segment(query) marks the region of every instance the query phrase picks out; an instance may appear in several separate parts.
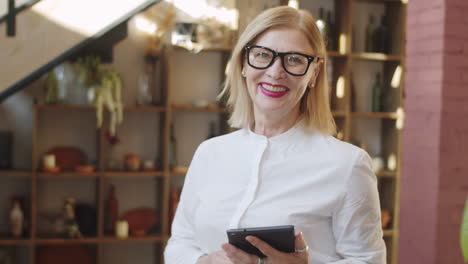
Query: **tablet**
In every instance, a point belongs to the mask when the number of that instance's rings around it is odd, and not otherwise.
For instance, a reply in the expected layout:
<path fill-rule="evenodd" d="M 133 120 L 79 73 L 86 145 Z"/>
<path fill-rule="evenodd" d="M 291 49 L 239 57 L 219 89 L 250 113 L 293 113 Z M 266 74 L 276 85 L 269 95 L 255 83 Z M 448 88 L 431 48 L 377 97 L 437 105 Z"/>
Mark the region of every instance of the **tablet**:
<path fill-rule="evenodd" d="M 261 251 L 249 243 L 244 237 L 251 235 L 259 238 L 267 243 L 274 248 L 280 251 L 290 253 L 295 251 L 295 242 L 294 225 L 286 225 L 284 226 L 278 226 L 262 227 L 250 228 L 228 229 L 227 234 L 229 243 L 246 252 L 257 256 L 261 258 L 266 257 Z"/>

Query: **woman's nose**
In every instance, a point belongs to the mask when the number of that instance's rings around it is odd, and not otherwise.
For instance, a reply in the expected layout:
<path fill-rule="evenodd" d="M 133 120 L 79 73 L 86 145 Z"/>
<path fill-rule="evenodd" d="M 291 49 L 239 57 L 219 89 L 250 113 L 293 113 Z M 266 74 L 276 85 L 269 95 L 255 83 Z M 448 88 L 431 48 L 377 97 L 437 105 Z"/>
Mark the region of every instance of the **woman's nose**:
<path fill-rule="evenodd" d="M 286 78 L 287 74 L 285 70 L 282 65 L 281 59 L 280 57 L 276 57 L 273 63 L 267 70 L 267 75 L 274 79 L 281 79 Z"/>

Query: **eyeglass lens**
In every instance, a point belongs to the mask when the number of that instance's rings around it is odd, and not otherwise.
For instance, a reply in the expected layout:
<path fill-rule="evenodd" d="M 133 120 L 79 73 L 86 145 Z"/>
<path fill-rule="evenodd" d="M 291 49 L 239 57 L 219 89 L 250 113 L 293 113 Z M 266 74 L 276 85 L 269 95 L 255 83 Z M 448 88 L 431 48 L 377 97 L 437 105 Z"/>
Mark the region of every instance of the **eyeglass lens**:
<path fill-rule="evenodd" d="M 293 53 L 289 54 L 285 54 L 282 58 L 283 59 L 282 64 L 286 71 L 292 74 L 300 75 L 305 74 L 309 65 L 308 58 L 300 54 Z M 248 54 L 249 63 L 254 67 L 262 69 L 269 67 L 272 62 L 275 58 L 275 54 L 271 51 L 267 49 L 260 47 L 253 47 L 249 49 L 249 56 Z"/>

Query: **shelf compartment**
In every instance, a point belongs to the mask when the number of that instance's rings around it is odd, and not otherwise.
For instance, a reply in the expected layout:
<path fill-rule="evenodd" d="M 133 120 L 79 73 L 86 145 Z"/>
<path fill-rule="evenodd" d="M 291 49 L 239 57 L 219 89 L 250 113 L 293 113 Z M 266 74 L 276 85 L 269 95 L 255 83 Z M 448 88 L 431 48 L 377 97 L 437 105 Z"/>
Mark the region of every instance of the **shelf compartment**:
<path fill-rule="evenodd" d="M 328 81 L 330 86 L 330 106 L 333 111 L 339 113 L 344 113 L 347 109 L 347 102 L 349 97 L 346 86 L 345 76 L 347 75 L 347 71 L 349 63 L 348 60 L 342 59 L 346 57 L 332 57 L 329 61 L 326 69 Z"/>

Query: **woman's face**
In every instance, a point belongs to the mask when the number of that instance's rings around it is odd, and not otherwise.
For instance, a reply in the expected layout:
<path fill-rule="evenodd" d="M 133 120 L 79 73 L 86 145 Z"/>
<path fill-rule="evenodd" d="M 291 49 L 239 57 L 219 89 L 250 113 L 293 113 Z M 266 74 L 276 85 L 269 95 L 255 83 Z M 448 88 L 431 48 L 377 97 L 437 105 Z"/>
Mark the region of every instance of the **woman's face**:
<path fill-rule="evenodd" d="M 309 67 L 306 74 L 302 76 L 295 76 L 288 73 L 282 66 L 281 58 L 278 55 L 270 67 L 263 69 L 258 69 L 254 68 L 247 63 L 247 59 L 244 61 L 243 70 L 249 94 L 254 106 L 254 112 L 256 116 L 260 114 L 269 116 L 273 115 L 290 116 L 290 118 L 296 118 L 299 113 L 300 102 L 309 84 L 316 74 L 317 66 L 316 59 Z M 273 28 L 261 34 L 253 45 L 263 46 L 277 52 L 296 52 L 314 56 L 317 55 L 305 36 L 300 30 L 283 27 L 279 28 Z"/>

